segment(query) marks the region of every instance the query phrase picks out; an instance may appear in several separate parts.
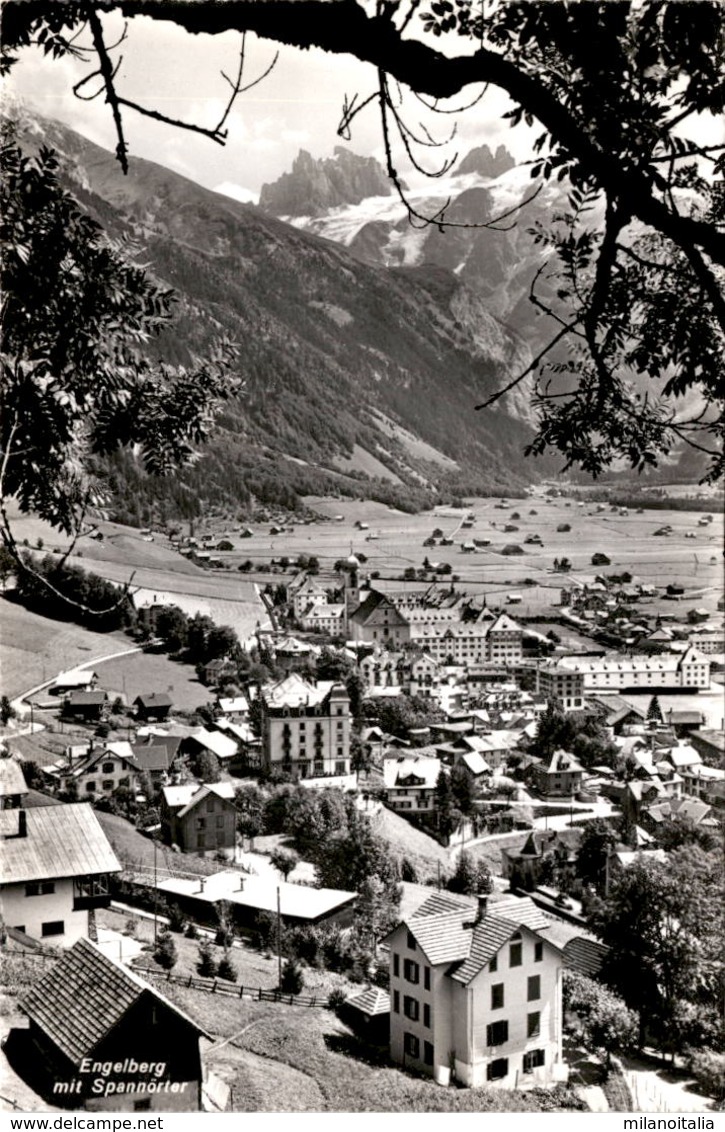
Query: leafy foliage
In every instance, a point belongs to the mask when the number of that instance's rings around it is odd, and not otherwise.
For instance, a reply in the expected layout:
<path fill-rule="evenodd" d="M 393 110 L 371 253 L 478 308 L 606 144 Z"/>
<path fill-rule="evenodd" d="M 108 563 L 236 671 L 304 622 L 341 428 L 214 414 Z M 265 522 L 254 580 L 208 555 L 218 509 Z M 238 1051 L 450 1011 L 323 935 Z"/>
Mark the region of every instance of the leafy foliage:
<path fill-rule="evenodd" d="M 573 970 L 564 970 L 564 1008 L 576 1015 L 575 1033 L 586 1049 L 596 1052 L 603 1051 L 609 1068 L 612 1054 L 625 1052 L 636 1047 L 639 1028 L 639 1020 L 636 1012 L 628 1008 L 620 997 L 597 981 Z"/>
<path fill-rule="evenodd" d="M 171 319 L 172 293 L 155 285 L 134 261 L 137 252 L 130 244 L 112 243 L 60 185 L 57 155 L 46 147 L 34 158 L 27 158 L 11 140 L 3 143 L 0 159 L 3 171 L 0 234 L 5 250 L 1 277 L 3 294 L 2 375 L 2 497 L 15 497 L 23 511 L 32 511 L 66 533 L 78 533 L 88 512 L 97 514 L 104 502 L 103 490 L 93 472 L 93 456 L 134 444 L 148 473 L 164 475 L 194 455 L 195 447 L 207 437 L 214 414 L 235 385 L 229 374 L 236 354 L 226 340 L 213 347 L 208 359 L 188 369 L 153 362 L 145 345 Z M 4 540 L 12 551 L 12 536 L 4 520 Z"/>

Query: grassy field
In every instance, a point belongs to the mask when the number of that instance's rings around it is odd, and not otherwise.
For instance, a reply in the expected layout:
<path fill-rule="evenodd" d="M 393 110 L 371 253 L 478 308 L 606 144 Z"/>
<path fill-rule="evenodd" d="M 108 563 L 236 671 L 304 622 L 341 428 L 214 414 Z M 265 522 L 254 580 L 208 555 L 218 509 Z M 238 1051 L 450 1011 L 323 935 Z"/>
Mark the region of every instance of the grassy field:
<path fill-rule="evenodd" d="M 329 1010 L 214 998 L 201 992 L 170 986 L 163 991 L 215 1036 L 232 1040 L 206 1053 L 207 1066 L 230 1084 L 235 1111 L 432 1112 L 541 1112 L 546 1102 L 539 1091 L 528 1093 L 491 1089 L 443 1089 L 428 1079 L 414 1077 L 390 1066 L 379 1049 L 365 1045 Z M 553 1110 L 566 1111 L 581 1106 L 574 1094 L 548 1094 Z"/>
<path fill-rule="evenodd" d="M 133 646 L 123 632 L 97 633 L 66 622 L 58 622 L 31 612 L 11 601 L 1 600 L 0 605 L 0 690 L 12 699 L 31 687 L 54 677 L 60 672 L 84 664 L 95 657 L 122 651 Z"/>
<path fill-rule="evenodd" d="M 125 695 L 127 704 L 131 704 L 139 694 L 153 690 L 170 694 L 175 710 L 192 711 L 213 699 L 213 693 L 198 680 L 193 666 L 170 660 L 167 655 L 139 652 L 128 656 L 105 662 L 98 667 L 99 685 L 113 698 L 118 695 Z"/>

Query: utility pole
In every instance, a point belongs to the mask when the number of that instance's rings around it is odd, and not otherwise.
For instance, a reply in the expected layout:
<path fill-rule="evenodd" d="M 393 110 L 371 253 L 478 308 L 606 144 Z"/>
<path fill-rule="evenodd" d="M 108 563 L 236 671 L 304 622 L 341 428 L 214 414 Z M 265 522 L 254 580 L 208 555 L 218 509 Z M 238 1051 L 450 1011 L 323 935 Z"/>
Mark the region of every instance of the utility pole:
<path fill-rule="evenodd" d="M 157 942 L 157 920 L 158 900 L 157 877 L 157 840 L 155 834 L 153 839 L 154 851 L 154 872 L 153 876 L 154 884 L 154 946 Z"/>
<path fill-rule="evenodd" d="M 278 964 L 278 985 L 281 989 L 282 975 L 282 963 L 281 940 L 281 898 L 280 887 L 277 885 L 277 942 Z"/>

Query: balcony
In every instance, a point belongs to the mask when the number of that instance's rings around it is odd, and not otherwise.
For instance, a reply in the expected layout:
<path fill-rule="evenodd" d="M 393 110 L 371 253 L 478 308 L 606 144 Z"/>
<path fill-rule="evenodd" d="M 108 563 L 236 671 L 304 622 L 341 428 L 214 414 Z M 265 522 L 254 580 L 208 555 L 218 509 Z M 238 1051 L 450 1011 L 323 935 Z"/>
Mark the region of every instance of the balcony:
<path fill-rule="evenodd" d="M 78 878 L 74 879 L 73 886 L 73 911 L 81 911 L 109 907 L 111 899 L 108 876 L 96 876 L 98 877 Z"/>

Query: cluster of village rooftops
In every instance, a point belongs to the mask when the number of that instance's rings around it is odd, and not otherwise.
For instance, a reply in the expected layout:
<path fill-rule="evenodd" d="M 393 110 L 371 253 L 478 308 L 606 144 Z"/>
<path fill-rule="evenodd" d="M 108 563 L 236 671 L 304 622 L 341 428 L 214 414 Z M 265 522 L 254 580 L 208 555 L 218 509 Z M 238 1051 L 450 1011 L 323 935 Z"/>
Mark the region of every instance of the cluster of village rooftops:
<path fill-rule="evenodd" d="M 136 717 L 126 739 L 90 734 L 108 710 L 101 672 L 75 670 L 58 675 L 50 691 L 66 716 L 88 727 L 88 737 L 39 767 L 43 789 L 29 789 L 11 739 L 0 761 L 1 889 L 6 948 L 21 950 L 63 949 L 23 1001 L 34 1047 L 45 1052 L 49 1089 L 79 1107 L 184 1110 L 213 1106 L 203 1054 L 211 1035 L 95 941 L 95 911 L 108 906 L 122 870 L 127 892 L 151 886 L 201 926 L 215 923 L 220 905 L 231 908 L 238 936 L 253 932 L 261 914 L 278 915 L 286 925 L 354 924 L 358 893 L 296 883 L 240 844 L 235 797 L 242 778 L 280 770 L 309 789 L 336 788 L 354 796 L 360 809 L 373 817 L 383 806 L 423 824 L 435 817 L 441 779 L 459 767 L 469 776 L 479 799 L 491 799 L 487 831 L 529 830 L 517 847 L 501 849 L 501 887 L 479 900 L 412 885 L 397 927 L 379 945 L 389 964 L 389 989 L 373 986 L 352 992 L 348 1003 L 371 1033 L 385 1036 L 393 1063 L 446 1082 L 517 1088 L 566 1080 L 562 1049 L 562 973 L 566 967 L 596 976 L 605 954 L 570 901 L 565 917 L 544 884 L 553 867 L 576 894 L 578 850 L 586 820 L 557 831 L 522 817 L 515 799 L 576 805 L 606 802 L 630 833 L 608 860 L 608 880 L 642 852 L 663 858 L 658 834 L 676 816 L 716 829 L 725 811 L 725 733 L 711 706 L 699 708 L 698 693 L 710 687 L 711 649 L 700 651 L 693 637 L 672 634 L 656 653 L 531 655 L 540 638 L 508 614 L 445 588 L 387 593 L 359 581 L 359 562 L 348 559 L 342 602 L 331 603 L 318 577 L 302 574 L 289 586 L 290 611 L 302 633 L 271 632 L 267 643 L 281 677 L 231 696 L 218 691 L 210 721 L 195 727 L 177 719 L 171 695 L 151 690 L 127 707 Z M 121 789 L 137 794 L 150 786 L 160 797 L 159 837 L 182 852 L 227 858 L 216 872 L 204 877 L 122 869 L 92 803 Z M 395 736 L 352 717 L 350 692 L 343 682 L 311 679 L 298 671 L 320 650 L 320 633 L 338 641 L 360 676 L 363 698 L 381 701 L 405 695 L 436 707 L 430 722 Z M 540 718 L 553 700 L 567 713 L 595 708 L 629 769 L 625 780 L 609 766 L 586 767 L 563 748 L 542 759 L 528 751 Z M 354 741 L 383 784 L 372 798 L 353 761 Z M 188 769 L 205 753 L 217 760 L 219 781 L 203 783 Z M 223 690 L 224 660 L 210 674 Z"/>

